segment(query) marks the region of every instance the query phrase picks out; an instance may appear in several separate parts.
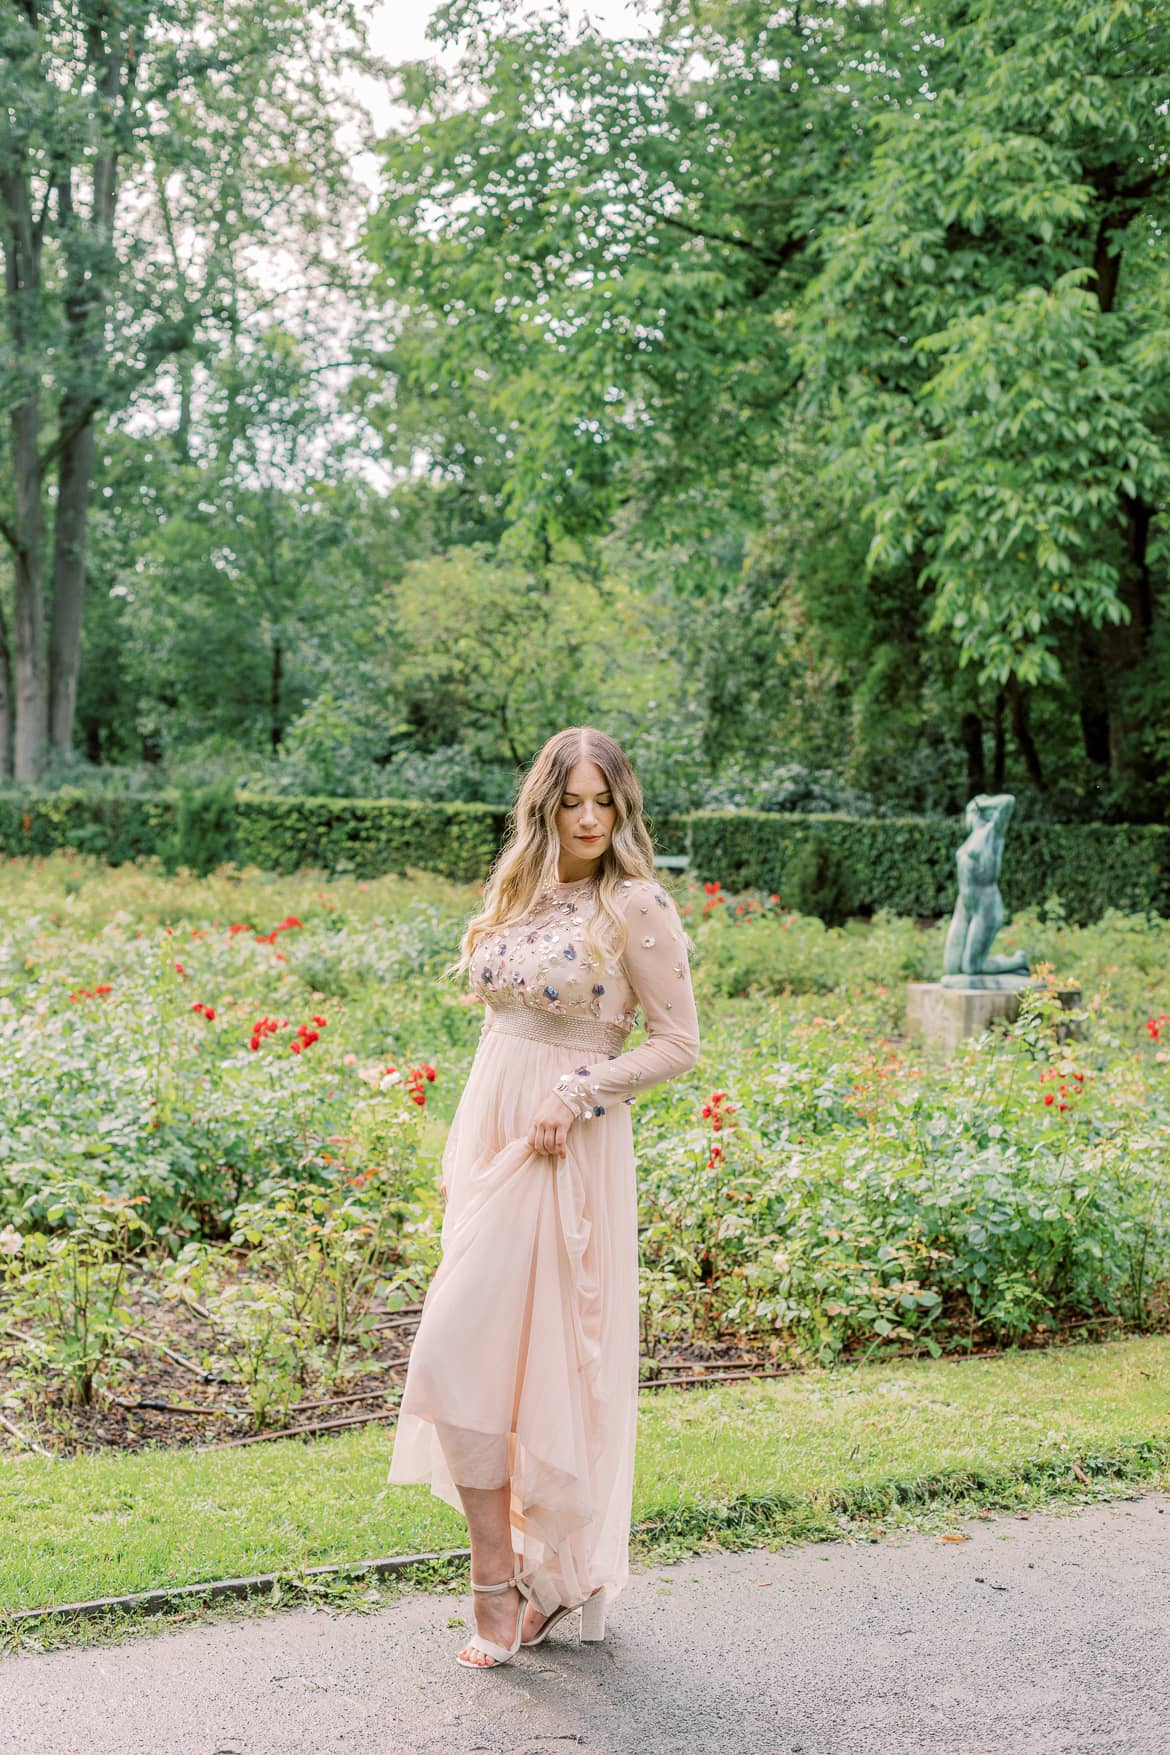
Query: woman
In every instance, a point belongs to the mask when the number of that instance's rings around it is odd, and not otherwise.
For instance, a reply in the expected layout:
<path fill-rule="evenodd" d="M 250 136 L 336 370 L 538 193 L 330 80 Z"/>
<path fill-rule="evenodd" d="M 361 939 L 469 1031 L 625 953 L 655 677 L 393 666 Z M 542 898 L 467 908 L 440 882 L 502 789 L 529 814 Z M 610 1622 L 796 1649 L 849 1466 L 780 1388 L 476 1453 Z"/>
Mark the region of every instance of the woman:
<path fill-rule="evenodd" d="M 487 1004 L 483 1030 L 443 1151 L 443 1256 L 426 1297 L 409 1364 L 388 1477 L 394 1483 L 423 1482 L 468 1518 L 477 1635 L 457 1655 L 466 1667 L 496 1668 L 580 1606 L 582 1638 L 603 1638 L 605 1610 L 626 1582 L 636 1426 L 639 1340 L 637 1207 L 630 1104 L 635 1093 L 693 1067 L 700 1043 L 684 932 L 676 905 L 655 879 L 640 785 L 618 743 L 593 727 L 569 727 L 546 742 L 519 789 L 508 836 L 449 974 L 468 970 L 473 993 Z M 620 1052 L 640 1005 L 647 1033 L 639 1047 Z"/>

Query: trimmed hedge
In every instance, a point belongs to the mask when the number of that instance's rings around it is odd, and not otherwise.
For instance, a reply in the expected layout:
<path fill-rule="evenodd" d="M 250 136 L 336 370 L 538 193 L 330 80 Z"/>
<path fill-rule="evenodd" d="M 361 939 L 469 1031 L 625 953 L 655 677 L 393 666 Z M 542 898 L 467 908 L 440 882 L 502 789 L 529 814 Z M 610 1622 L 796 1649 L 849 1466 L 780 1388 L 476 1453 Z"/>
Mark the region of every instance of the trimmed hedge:
<path fill-rule="evenodd" d="M 163 858 L 165 847 L 176 834 L 179 791 L 148 796 L 94 794 L 75 787 L 64 787 L 51 794 L 22 793 L 10 790 L 0 793 L 0 851 L 8 856 L 42 856 L 62 846 L 90 854 L 112 865 L 156 855 Z"/>
<path fill-rule="evenodd" d="M 366 877 L 413 867 L 434 871 L 459 882 L 483 877 L 506 831 L 507 810 L 482 804 L 435 804 L 410 801 L 234 796 L 234 829 L 221 820 L 221 788 L 169 790 L 146 798 L 91 795 L 72 787 L 49 795 L 0 793 L 0 854 L 39 856 L 61 846 L 89 853 L 113 865 L 156 854 L 170 871 L 184 865 L 201 873 L 229 860 L 276 872 L 290 872 L 309 866 Z M 208 824 L 221 825 L 218 860 L 208 847 Z"/>
<path fill-rule="evenodd" d="M 267 869 L 286 872 L 307 864 L 365 877 L 415 868 L 437 872 L 455 881 L 471 882 L 484 877 L 506 832 L 506 809 L 480 804 L 314 798 L 286 799 L 243 798 L 237 801 L 239 842 L 243 861 Z"/>
<path fill-rule="evenodd" d="M 186 789 L 145 797 L 100 796 L 65 787 L 52 795 L 0 793 L 0 854 L 38 856 L 65 845 L 117 864 L 156 854 L 170 870 L 183 864 L 200 873 L 228 860 L 286 873 L 309 866 L 366 877 L 416 867 L 469 883 L 484 878 L 507 831 L 508 810 L 485 804 L 225 795 L 222 788 Z M 727 890 L 762 889 L 809 913 L 817 896 L 805 894 L 811 872 L 823 890 L 864 914 L 883 907 L 901 915 L 935 919 L 951 912 L 956 891 L 955 852 L 967 834 L 962 818 L 862 819 L 742 810 L 665 813 L 647 818 L 659 854 L 689 857 L 689 871 L 700 881 L 719 881 Z M 1085 925 L 1111 908 L 1170 916 L 1170 828 L 1161 825 L 1023 824 L 1009 829 L 1002 887 L 1008 913 L 1040 905 L 1056 892 L 1070 920 Z"/>
<path fill-rule="evenodd" d="M 904 916 L 939 918 L 952 910 L 957 888 L 955 854 L 968 833 L 962 817 L 865 819 L 742 811 L 689 812 L 690 868 L 700 880 L 719 879 L 726 889 L 764 888 L 796 903 L 789 893 L 800 857 L 812 837 L 827 844 L 858 912 L 868 913 L 884 907 Z M 1170 915 L 1170 828 L 1159 825 L 1013 823 L 1008 830 L 1001 887 L 1008 914 L 1041 905 L 1055 891 L 1071 921 L 1086 925 L 1109 909 Z"/>

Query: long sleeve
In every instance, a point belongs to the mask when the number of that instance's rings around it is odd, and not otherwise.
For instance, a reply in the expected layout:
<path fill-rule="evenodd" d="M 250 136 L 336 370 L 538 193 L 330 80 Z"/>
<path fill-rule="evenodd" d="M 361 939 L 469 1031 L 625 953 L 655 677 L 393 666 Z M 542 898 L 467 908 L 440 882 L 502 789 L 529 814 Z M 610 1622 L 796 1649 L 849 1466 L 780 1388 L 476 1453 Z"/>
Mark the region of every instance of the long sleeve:
<path fill-rule="evenodd" d="M 621 965 L 643 1016 L 647 1038 L 635 1048 L 613 1057 L 580 1062 L 560 1076 L 554 1088 L 581 1121 L 604 1113 L 606 1101 L 620 1097 L 628 1103 L 637 1092 L 675 1077 L 696 1064 L 700 1046 L 697 1014 L 685 941 L 676 905 L 656 882 L 638 878 L 630 882 L 625 910 L 629 938 Z"/>

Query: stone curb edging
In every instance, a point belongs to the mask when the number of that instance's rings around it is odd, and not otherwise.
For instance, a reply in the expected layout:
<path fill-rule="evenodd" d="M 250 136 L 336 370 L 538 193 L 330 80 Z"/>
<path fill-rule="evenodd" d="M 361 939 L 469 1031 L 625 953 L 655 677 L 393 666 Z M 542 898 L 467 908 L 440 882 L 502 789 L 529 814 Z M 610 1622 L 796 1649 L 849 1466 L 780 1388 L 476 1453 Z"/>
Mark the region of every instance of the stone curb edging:
<path fill-rule="evenodd" d="M 419 1555 L 313 1566 L 297 1572 L 291 1570 L 154 1590 L 83 1602 L 16 1611 L 0 1610 L 0 1626 L 51 1617 L 76 1618 L 110 1609 L 158 1613 L 185 1599 L 239 1598 L 284 1580 L 292 1584 L 302 1579 L 342 1574 L 388 1576 L 433 1563 L 470 1560 L 469 1547 Z M 1024 1482 L 1071 1472 L 1084 1486 L 1103 1476 L 1139 1488 L 1149 1477 L 1150 1469 L 1141 1465 L 1170 1463 L 1170 1433 L 1146 1439 L 1122 1440 L 1109 1452 L 1080 1456 L 1090 1466 L 1087 1474 L 1075 1457 L 1018 1460 L 1014 1466 L 985 1475 L 978 1471 L 946 1473 L 918 1482 L 914 1493 L 907 1495 L 896 1481 L 883 1484 L 903 1504 L 945 1501 L 948 1489 L 995 1491 L 1010 1482 Z M 724 1525 L 712 1520 L 708 1506 L 693 1520 L 687 1517 L 672 1533 L 683 1538 L 715 1533 Z M 751 1513 L 775 1513 L 780 1501 L 765 1495 L 738 1509 L 750 1513 L 740 1524 L 742 1531 L 761 1528 Z M 632 1526 L 631 1534 L 645 1537 L 659 1521 L 652 1517 Z M 853 1509 L 854 1494 L 836 1495 L 837 1509 Z M 873 1508 L 874 1496 L 868 1489 L 857 1496 Z"/>
<path fill-rule="evenodd" d="M 309 1567 L 300 1572 L 284 1571 L 152 1590 L 70 1604 L 58 1604 L 43 1608 L 9 1612 L 0 1609 L 0 1623 L 36 1620 L 50 1617 L 76 1618 L 112 1609 L 160 1613 L 174 1603 L 190 1598 L 242 1597 L 283 1580 L 292 1583 L 304 1578 L 344 1574 L 393 1575 L 418 1566 L 438 1562 L 470 1559 L 470 1549 L 457 1549 L 442 1552 Z"/>

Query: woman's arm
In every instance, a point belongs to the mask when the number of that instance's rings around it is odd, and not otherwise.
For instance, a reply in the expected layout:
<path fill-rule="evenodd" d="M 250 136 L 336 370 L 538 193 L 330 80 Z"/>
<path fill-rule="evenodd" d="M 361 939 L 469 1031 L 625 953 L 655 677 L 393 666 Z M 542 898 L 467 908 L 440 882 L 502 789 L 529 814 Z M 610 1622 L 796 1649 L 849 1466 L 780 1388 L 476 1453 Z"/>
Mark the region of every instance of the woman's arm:
<path fill-rule="evenodd" d="M 696 1064 L 700 1045 L 698 1020 L 684 935 L 675 903 L 655 880 L 634 879 L 626 893 L 625 917 L 630 936 L 621 961 L 643 1015 L 647 1036 L 636 1048 L 610 1058 L 577 1062 L 558 1079 L 553 1090 L 580 1120 L 604 1114 L 607 1103 L 620 1099 L 629 1102 L 636 1093 L 673 1078 Z"/>

